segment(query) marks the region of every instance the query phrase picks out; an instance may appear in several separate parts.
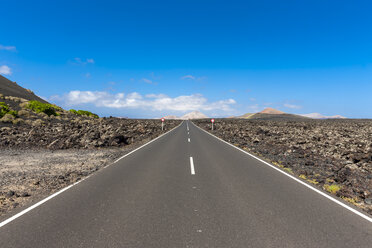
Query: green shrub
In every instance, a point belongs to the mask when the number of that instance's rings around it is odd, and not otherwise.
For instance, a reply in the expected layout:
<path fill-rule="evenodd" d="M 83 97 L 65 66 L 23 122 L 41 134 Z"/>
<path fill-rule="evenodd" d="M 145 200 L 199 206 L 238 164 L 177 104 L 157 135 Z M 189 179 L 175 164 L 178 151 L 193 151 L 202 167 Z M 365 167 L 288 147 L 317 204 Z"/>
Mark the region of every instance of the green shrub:
<path fill-rule="evenodd" d="M 17 117 L 17 111 L 11 110 L 8 105 L 3 102 L 0 102 L 0 118 L 1 118 L 7 114 L 14 115 L 12 116 Z"/>
<path fill-rule="evenodd" d="M 78 112 L 76 110 L 72 109 L 71 109 L 68 111 L 74 114 L 78 114 Z"/>
<path fill-rule="evenodd" d="M 2 118 L 7 112 L 8 114 L 9 108 L 9 106 L 3 102 L 0 102 L 0 118 Z"/>
<path fill-rule="evenodd" d="M 289 173 L 293 174 L 293 172 L 291 168 L 284 168 L 285 171 Z"/>
<path fill-rule="evenodd" d="M 336 184 L 332 184 L 332 185 L 325 184 L 324 187 L 325 190 L 333 194 L 336 194 L 341 188 L 342 187 Z"/>
<path fill-rule="evenodd" d="M 81 110 L 77 110 L 71 109 L 69 110 L 72 114 L 73 113 L 77 115 L 87 116 L 90 117 L 99 118 L 99 116 L 98 115 L 93 113 L 89 111 Z"/>
<path fill-rule="evenodd" d="M 60 115 L 55 111 L 61 111 L 62 109 L 54 105 L 45 103 L 42 103 L 38 101 L 30 101 L 27 106 L 27 108 L 37 113 L 42 113 L 40 112 L 47 114 L 48 116 L 52 115 L 56 116 Z"/>
<path fill-rule="evenodd" d="M 15 117 L 19 116 L 18 115 L 18 112 L 14 110 L 11 110 L 7 113 L 13 115 Z"/>

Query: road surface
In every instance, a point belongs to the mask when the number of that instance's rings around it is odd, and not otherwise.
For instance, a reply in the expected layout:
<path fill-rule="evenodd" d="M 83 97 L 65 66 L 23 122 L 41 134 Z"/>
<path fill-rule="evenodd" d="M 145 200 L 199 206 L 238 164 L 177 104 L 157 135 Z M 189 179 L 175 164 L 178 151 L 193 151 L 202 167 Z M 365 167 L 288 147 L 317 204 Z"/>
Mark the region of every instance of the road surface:
<path fill-rule="evenodd" d="M 185 121 L 179 127 L 67 190 L 0 228 L 1 248 L 10 247 L 160 247 L 297 247 L 372 247 L 372 223 L 259 161 L 213 137 L 199 129 L 190 122 Z"/>

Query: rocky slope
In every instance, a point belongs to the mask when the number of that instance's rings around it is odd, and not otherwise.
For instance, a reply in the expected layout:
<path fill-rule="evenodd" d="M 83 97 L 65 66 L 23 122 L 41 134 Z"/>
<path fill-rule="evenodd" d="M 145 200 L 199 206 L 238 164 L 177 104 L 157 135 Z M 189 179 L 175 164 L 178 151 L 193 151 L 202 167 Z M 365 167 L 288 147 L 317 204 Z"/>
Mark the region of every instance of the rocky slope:
<path fill-rule="evenodd" d="M 372 215 L 372 120 L 325 120 L 277 121 L 218 119 L 215 123 L 215 130 L 211 131 L 210 122 L 206 120 L 195 120 L 194 123 L 225 140 L 263 158 L 310 183 L 339 197 L 346 201 L 359 207 Z"/>

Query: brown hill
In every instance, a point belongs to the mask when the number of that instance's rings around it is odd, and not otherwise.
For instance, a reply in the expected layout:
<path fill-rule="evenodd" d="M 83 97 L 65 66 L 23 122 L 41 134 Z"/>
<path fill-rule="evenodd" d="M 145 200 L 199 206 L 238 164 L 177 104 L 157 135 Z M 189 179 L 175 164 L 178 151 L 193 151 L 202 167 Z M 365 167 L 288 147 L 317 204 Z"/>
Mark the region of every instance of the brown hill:
<path fill-rule="evenodd" d="M 269 107 L 267 108 L 266 108 L 260 112 L 258 113 L 265 114 L 285 114 L 285 112 L 280 111 Z"/>
<path fill-rule="evenodd" d="M 257 113 L 247 118 L 250 119 L 269 120 L 299 120 L 310 119 L 308 118 L 303 116 L 291 114 L 286 113 L 280 114 L 271 114 L 261 113 Z"/>
<path fill-rule="evenodd" d="M 36 95 L 30 90 L 24 88 L 20 86 L 16 83 L 12 81 L 11 81 L 4 77 L 0 75 L 0 93 L 4 96 L 9 96 L 21 98 L 28 100 L 34 100 L 39 101 L 44 103 L 48 103 L 46 101 Z"/>

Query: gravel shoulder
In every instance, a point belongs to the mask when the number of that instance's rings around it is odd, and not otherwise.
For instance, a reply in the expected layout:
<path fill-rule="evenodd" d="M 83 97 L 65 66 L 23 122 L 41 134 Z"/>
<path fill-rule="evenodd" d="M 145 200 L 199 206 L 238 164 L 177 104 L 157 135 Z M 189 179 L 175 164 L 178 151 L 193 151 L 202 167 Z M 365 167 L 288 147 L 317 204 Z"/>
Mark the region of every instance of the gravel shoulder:
<path fill-rule="evenodd" d="M 333 194 L 348 203 L 356 206 L 367 213 L 372 214 L 372 120 L 301 120 L 297 121 L 277 120 L 252 120 L 230 119 L 216 119 L 214 130 L 212 132 L 210 120 L 194 120 L 195 124 L 228 142 L 264 159 L 291 174 L 295 175 L 318 188 Z"/>

